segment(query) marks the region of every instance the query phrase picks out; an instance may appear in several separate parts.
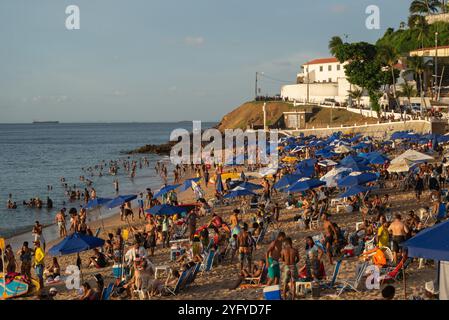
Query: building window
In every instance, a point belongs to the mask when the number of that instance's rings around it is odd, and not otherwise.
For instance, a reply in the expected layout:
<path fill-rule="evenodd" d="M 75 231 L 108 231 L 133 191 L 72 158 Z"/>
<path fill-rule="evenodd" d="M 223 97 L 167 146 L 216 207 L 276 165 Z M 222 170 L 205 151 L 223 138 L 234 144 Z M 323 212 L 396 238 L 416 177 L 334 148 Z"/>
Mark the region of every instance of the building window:
<path fill-rule="evenodd" d="M 329 65 L 328 67 L 328 71 L 332 71 L 332 65 Z"/>
<path fill-rule="evenodd" d="M 320 66 L 320 72 L 324 71 L 323 70 L 323 66 Z"/>
<path fill-rule="evenodd" d="M 337 71 L 340 71 L 341 67 L 341 66 L 339 63 L 337 66 Z"/>
<path fill-rule="evenodd" d="M 330 77 L 328 82 L 332 82 L 332 77 L 331 79 Z"/>

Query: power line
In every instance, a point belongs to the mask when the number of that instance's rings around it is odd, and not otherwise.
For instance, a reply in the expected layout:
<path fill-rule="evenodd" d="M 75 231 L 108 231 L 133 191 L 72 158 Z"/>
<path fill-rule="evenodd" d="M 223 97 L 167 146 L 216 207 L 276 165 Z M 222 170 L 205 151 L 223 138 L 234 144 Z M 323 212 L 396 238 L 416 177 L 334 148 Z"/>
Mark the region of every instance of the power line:
<path fill-rule="evenodd" d="M 261 72 L 260 76 L 268 79 L 274 81 L 282 83 L 290 83 L 293 81 L 289 80 L 288 81 L 286 80 L 282 80 L 269 76 L 264 73 L 262 74 Z"/>

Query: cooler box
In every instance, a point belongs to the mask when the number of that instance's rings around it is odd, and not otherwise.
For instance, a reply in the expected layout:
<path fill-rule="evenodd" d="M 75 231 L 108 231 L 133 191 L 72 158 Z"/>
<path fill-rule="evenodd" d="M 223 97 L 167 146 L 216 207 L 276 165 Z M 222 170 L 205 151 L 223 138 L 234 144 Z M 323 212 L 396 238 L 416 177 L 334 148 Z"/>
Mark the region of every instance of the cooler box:
<path fill-rule="evenodd" d="M 279 285 L 275 285 L 271 286 L 268 286 L 263 289 L 263 292 L 265 300 L 281 300 L 281 290 Z"/>
<path fill-rule="evenodd" d="M 122 265 L 120 264 L 114 264 L 112 268 L 113 274 L 114 277 L 117 278 L 121 278 L 122 276 Z M 123 270 L 123 274 L 125 271 L 126 270 Z"/>

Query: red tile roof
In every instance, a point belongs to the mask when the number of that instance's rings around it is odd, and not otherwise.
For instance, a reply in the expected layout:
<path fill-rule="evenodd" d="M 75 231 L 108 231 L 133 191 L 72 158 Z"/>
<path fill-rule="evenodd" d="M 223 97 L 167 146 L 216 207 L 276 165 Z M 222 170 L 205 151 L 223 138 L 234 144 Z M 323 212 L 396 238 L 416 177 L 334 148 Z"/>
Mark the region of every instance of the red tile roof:
<path fill-rule="evenodd" d="M 333 57 L 331 58 L 329 58 L 315 59 L 304 64 L 305 65 L 325 64 L 330 63 L 336 63 L 340 61 L 337 58 Z"/>

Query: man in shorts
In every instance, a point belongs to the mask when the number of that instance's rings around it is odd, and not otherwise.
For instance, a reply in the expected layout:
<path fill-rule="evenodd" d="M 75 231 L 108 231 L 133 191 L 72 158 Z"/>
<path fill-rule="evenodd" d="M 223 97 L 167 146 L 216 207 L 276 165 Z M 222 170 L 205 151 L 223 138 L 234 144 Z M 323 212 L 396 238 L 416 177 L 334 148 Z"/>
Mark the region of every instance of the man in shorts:
<path fill-rule="evenodd" d="M 268 268 L 268 286 L 273 284 L 275 285 L 279 284 L 280 278 L 281 277 L 279 261 L 281 254 L 282 248 L 282 244 L 286 237 L 285 233 L 281 231 L 278 235 L 276 239 L 271 243 L 267 251 L 266 256 L 266 264 Z"/>
<path fill-rule="evenodd" d="M 251 270 L 251 237 L 248 231 L 248 225 L 245 223 L 243 226 L 243 230 L 239 233 L 237 241 L 238 241 L 239 258 L 240 262 L 240 271 L 243 271 L 245 262 L 245 260 L 248 266 L 248 270 Z"/>
<path fill-rule="evenodd" d="M 284 241 L 284 247 L 281 252 L 280 262 L 281 260 L 284 264 L 283 269 L 283 274 L 282 278 L 283 284 L 284 300 L 286 300 L 287 294 L 287 288 L 290 284 L 291 295 L 291 299 L 294 300 L 295 296 L 296 287 L 295 283 L 298 278 L 297 264 L 299 261 L 299 253 L 297 249 L 293 248 L 292 239 L 287 237 Z"/>
<path fill-rule="evenodd" d="M 398 258 L 398 254 L 400 254 L 401 253 L 401 249 L 400 244 L 406 240 L 406 235 L 407 235 L 409 231 L 407 227 L 402 221 L 401 215 L 396 213 L 395 218 L 388 229 L 388 231 L 392 234 L 392 238 L 393 260 L 396 265 Z"/>

